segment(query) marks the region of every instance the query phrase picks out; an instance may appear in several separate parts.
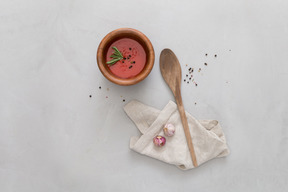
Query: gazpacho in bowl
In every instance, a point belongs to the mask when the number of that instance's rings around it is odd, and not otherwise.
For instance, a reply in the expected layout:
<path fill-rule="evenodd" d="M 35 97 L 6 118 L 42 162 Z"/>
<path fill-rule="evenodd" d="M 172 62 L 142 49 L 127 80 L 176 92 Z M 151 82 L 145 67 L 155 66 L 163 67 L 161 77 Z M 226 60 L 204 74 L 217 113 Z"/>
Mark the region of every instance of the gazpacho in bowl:
<path fill-rule="evenodd" d="M 135 84 L 141 81 L 146 78 L 152 69 L 154 64 L 154 60 L 155 56 L 153 47 L 149 39 L 142 33 L 134 29 L 128 28 L 121 28 L 111 32 L 103 38 L 98 48 L 97 55 L 97 60 L 98 66 L 103 75 L 110 81 L 120 85 L 130 85 Z"/>

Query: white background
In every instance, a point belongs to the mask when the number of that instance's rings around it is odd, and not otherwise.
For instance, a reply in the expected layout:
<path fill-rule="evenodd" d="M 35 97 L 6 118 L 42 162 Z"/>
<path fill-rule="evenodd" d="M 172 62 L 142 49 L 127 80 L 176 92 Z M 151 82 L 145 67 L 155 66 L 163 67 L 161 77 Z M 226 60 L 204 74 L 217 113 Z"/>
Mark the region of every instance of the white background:
<path fill-rule="evenodd" d="M 272 191 L 283 192 L 288 190 L 288 134 L 287 130 L 288 118 L 287 90 L 288 74 L 288 1 L 282 0 L 188 0 L 176 1 L 154 0 L 113 0 L 0 0 L 0 192 L 89 192 L 102 191 L 196 191 L 201 192 L 246 191 Z M 173 97 L 161 76 L 159 68 L 159 57 L 161 50 L 168 47 L 175 52 L 181 64 L 184 78 L 189 67 L 195 67 L 194 77 L 199 86 L 182 82 L 183 100 L 186 109 L 198 119 L 217 119 L 222 125 L 231 153 L 228 157 L 213 160 L 193 170 L 182 171 L 175 167 L 136 153 L 129 149 L 129 137 L 140 134 L 123 110 L 123 106 L 133 98 L 161 110 Z M 134 86 L 124 87 L 113 84 L 106 80 L 99 71 L 96 61 L 96 51 L 101 40 L 108 32 L 121 27 L 130 27 L 142 31 L 151 41 L 155 50 L 155 65 L 147 79 Z"/>

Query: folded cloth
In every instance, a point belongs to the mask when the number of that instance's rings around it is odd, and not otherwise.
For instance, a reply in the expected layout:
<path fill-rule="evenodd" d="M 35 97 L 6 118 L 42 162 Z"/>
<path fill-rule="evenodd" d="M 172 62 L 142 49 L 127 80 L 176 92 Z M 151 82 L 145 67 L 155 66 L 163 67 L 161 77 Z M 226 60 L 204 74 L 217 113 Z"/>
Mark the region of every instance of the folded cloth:
<path fill-rule="evenodd" d="M 174 102 L 170 101 L 169 102 L 162 111 L 156 109 L 141 103 L 135 100 L 133 100 L 124 106 L 124 110 L 137 127 L 142 134 L 141 136 L 135 136 L 130 138 L 130 149 L 131 149 L 141 154 L 146 155 L 167 163 L 175 165 L 179 168 L 185 170 L 194 168 L 191 158 L 179 113 L 177 109 L 177 106 Z M 223 157 L 229 155 L 229 150 L 227 146 L 225 137 L 223 133 L 222 129 L 217 120 L 197 120 L 186 111 L 186 114 L 198 165 L 202 164 L 211 159 L 218 157 Z M 166 137 L 166 144 L 162 147 L 158 147 L 153 144 L 153 138 L 157 135 L 165 136 L 163 132 L 163 126 L 167 123 L 172 123 L 175 127 L 175 135 L 171 137 Z"/>

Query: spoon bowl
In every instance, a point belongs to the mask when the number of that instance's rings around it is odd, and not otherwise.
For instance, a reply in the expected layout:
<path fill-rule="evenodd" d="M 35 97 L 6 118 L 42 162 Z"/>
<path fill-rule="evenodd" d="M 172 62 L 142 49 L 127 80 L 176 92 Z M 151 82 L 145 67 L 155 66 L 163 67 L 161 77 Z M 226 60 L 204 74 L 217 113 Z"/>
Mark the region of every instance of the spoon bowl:
<path fill-rule="evenodd" d="M 175 54 L 169 49 L 165 49 L 161 52 L 160 59 L 160 70 L 162 75 L 164 79 L 167 83 L 175 97 L 176 97 L 176 92 L 178 88 L 180 90 L 182 76 L 181 67 L 179 62 Z"/>

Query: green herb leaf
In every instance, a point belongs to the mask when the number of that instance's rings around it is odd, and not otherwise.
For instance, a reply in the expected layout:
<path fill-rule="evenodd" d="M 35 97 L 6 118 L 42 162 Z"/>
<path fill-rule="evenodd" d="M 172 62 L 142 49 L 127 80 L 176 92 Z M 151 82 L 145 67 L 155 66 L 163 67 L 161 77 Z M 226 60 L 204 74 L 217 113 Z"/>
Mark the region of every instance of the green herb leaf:
<path fill-rule="evenodd" d="M 107 64 L 111 65 L 110 66 L 116 63 L 122 59 L 118 57 L 116 58 L 115 58 L 105 63 Z"/>
<path fill-rule="evenodd" d="M 112 55 L 120 57 L 123 56 L 118 53 L 118 52 L 114 52 Z"/>
<path fill-rule="evenodd" d="M 115 53 L 117 53 L 122 57 L 123 57 L 120 51 L 119 51 L 115 46 L 111 48 L 115 50 Z"/>
<path fill-rule="evenodd" d="M 114 51 L 110 57 L 110 58 L 114 58 L 113 59 L 107 62 L 106 63 L 110 65 L 112 65 L 119 61 L 119 60 L 123 59 L 123 56 L 119 50 L 114 46 L 112 48 Z"/>
<path fill-rule="evenodd" d="M 110 56 L 110 58 L 119 58 L 119 56 L 113 54 L 113 55 Z"/>

